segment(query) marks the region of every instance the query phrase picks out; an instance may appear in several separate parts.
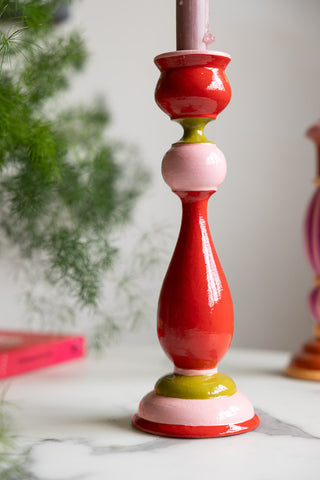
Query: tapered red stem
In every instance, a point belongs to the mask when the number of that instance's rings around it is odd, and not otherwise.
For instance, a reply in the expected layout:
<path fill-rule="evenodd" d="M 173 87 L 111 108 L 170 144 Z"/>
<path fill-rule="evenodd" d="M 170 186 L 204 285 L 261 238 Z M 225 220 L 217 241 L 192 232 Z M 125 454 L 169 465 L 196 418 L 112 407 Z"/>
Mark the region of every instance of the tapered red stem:
<path fill-rule="evenodd" d="M 207 220 L 207 202 L 213 191 L 204 192 L 176 192 L 182 200 L 183 211 L 181 229 L 175 250 L 164 281 L 159 300 L 158 319 L 158 334 L 161 345 L 167 354 L 173 361 L 177 367 L 185 369 L 207 369 L 214 368 L 230 346 L 233 330 L 233 310 L 231 297 L 228 285 L 212 242 Z"/>

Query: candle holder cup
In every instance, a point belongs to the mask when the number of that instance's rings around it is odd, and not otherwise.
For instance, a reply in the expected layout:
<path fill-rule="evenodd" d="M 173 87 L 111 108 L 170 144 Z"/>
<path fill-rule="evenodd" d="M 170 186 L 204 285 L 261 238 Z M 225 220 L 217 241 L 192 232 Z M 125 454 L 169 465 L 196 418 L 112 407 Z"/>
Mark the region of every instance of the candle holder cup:
<path fill-rule="evenodd" d="M 225 72 L 231 56 L 220 52 L 191 50 L 168 53 L 156 57 L 155 62 L 161 73 L 155 95 L 158 105 L 173 119 L 178 121 L 184 127 L 184 135 L 165 155 L 162 164 L 162 177 L 182 202 L 182 223 L 177 243 L 161 289 L 158 308 L 158 335 L 161 346 L 174 365 L 174 372 L 159 379 L 153 390 L 142 399 L 138 412 L 133 418 L 133 424 L 141 430 L 154 434 L 177 437 L 215 437 L 238 434 L 254 429 L 260 423 L 249 399 L 237 389 L 232 379 L 217 371 L 217 365 L 229 348 L 233 333 L 233 309 L 230 291 L 211 238 L 207 218 L 207 203 L 226 176 L 226 162 L 223 154 L 216 145 L 205 137 L 204 126 L 222 111 L 230 101 L 231 91 Z"/>

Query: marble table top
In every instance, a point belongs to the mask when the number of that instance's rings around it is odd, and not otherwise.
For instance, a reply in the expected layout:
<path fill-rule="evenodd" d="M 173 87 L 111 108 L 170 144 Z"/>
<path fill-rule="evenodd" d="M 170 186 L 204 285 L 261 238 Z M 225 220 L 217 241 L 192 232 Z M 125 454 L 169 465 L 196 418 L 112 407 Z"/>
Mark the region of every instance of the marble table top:
<path fill-rule="evenodd" d="M 89 358 L 44 369 L 6 381 L 7 399 L 15 404 L 15 427 L 19 447 L 29 449 L 25 466 L 34 480 L 76 480 L 159 479 L 174 480 L 200 478 L 244 479 L 248 480 L 301 479 L 305 480 L 320 478 L 320 383 L 295 380 L 283 376 L 282 371 L 289 358 L 288 354 L 268 351 L 230 350 L 219 369 L 233 378 L 238 388 L 250 398 L 261 420 L 261 425 L 253 432 L 230 437 L 198 440 L 157 437 L 133 429 L 129 420 L 136 411 L 141 397 L 153 388 L 155 381 L 164 374 L 172 371 L 171 365 L 159 347 L 118 346 L 111 349 L 101 358 Z"/>

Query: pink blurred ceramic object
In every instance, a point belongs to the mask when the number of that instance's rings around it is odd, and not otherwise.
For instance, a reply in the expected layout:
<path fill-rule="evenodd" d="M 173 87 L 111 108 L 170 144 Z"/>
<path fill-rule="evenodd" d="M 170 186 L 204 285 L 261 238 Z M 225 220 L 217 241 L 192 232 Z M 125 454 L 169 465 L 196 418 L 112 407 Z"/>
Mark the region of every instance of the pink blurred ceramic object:
<path fill-rule="evenodd" d="M 316 189 L 307 209 L 304 228 L 304 236 L 306 253 L 309 263 L 315 274 L 315 286 L 311 292 L 308 299 L 309 311 L 315 322 L 314 329 L 315 338 L 309 341 L 303 345 L 300 351 L 293 356 L 290 363 L 286 369 L 286 373 L 290 376 L 303 379 L 320 381 L 320 122 L 311 127 L 307 132 L 307 136 L 316 143 L 318 158 L 317 170 L 318 175 L 315 181 Z"/>

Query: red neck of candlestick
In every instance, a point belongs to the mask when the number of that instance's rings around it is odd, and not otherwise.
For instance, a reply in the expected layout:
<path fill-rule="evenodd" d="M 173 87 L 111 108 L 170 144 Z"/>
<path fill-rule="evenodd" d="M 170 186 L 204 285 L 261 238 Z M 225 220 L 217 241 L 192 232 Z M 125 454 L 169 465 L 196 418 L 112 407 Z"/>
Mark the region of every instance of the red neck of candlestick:
<path fill-rule="evenodd" d="M 214 191 L 206 192 L 176 192 L 181 199 L 183 210 L 181 229 L 175 250 L 164 281 L 160 295 L 158 311 L 158 334 L 161 346 L 177 367 L 185 369 L 205 369 L 214 368 L 224 355 L 230 346 L 233 330 L 233 312 L 232 301 L 227 282 L 213 245 L 207 220 L 207 206 L 208 200 Z"/>

